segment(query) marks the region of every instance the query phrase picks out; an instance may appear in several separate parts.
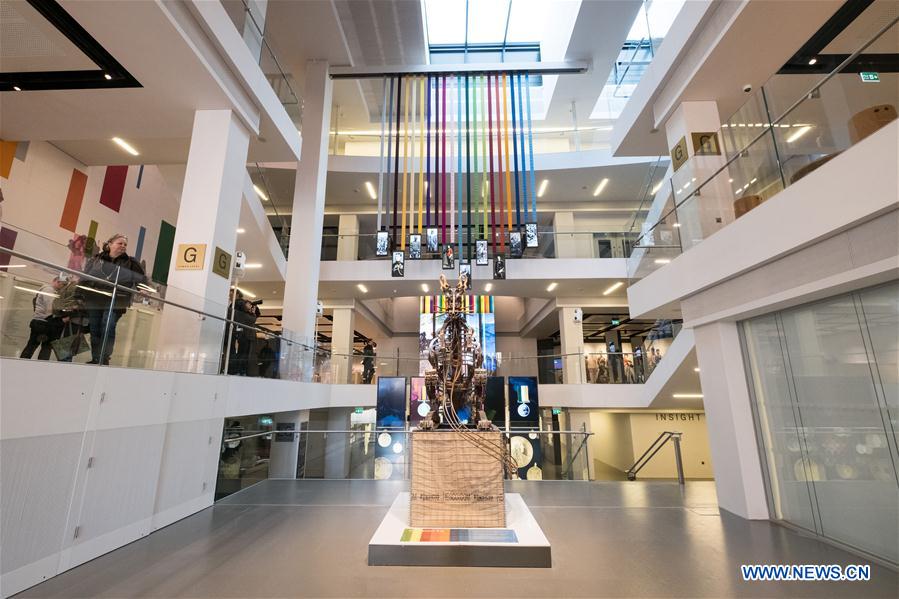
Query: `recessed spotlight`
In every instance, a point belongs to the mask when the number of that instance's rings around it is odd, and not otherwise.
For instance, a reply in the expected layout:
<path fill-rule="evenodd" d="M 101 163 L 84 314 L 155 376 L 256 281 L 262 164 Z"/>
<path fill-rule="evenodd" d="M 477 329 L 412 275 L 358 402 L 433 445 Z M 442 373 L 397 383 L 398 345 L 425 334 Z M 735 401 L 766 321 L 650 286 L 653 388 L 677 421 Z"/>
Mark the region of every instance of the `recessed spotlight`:
<path fill-rule="evenodd" d="M 607 178 L 603 178 L 599 183 L 595 189 L 593 193 L 593 197 L 600 195 L 610 180 Z"/>
<path fill-rule="evenodd" d="M 430 292 L 429 291 L 429 287 L 426 283 L 422 283 L 421 286 L 422 291 L 426 293 Z"/>
<path fill-rule="evenodd" d="M 269 199 L 262 189 L 258 187 L 258 185 L 253 184 L 253 188 L 255 192 L 260 199 L 264 201 L 269 201 Z"/>
<path fill-rule="evenodd" d="M 548 179 L 544 179 L 541 183 L 539 188 L 537 192 L 537 196 L 538 198 L 542 198 L 545 192 L 548 185 Z"/>
<path fill-rule="evenodd" d="M 679 223 L 673 223 L 672 226 L 676 228 L 680 228 L 681 226 L 681 224 Z"/>
<path fill-rule="evenodd" d="M 608 288 L 608 289 L 603 292 L 603 295 L 606 296 L 612 293 L 621 287 L 624 283 L 619 281 L 614 284 Z"/>
<path fill-rule="evenodd" d="M 675 393 L 671 396 L 676 399 L 699 399 L 703 398 L 703 394 L 695 393 Z"/>
<path fill-rule="evenodd" d="M 373 200 L 377 199 L 377 195 L 375 190 L 371 182 L 367 181 L 365 181 L 365 185 L 368 192 L 370 196 Z"/>
<path fill-rule="evenodd" d="M 667 264 L 671 262 L 671 259 L 664 258 L 662 259 L 658 259 L 654 260 L 654 263 L 657 264 Z"/>
<path fill-rule="evenodd" d="M 731 178 L 729 178 L 729 183 L 733 183 L 734 180 Z"/>
<path fill-rule="evenodd" d="M 812 127 L 807 125 L 800 128 L 791 134 L 786 140 L 787 143 L 791 143 L 794 142 L 807 133 Z"/>
<path fill-rule="evenodd" d="M 547 292 L 551 292 L 555 289 L 557 288 L 558 284 L 557 282 L 553 282 L 546 288 Z"/>
<path fill-rule="evenodd" d="M 112 78 L 112 76 L 108 74 L 104 74 L 105 79 L 107 80 L 111 80 Z"/>
<path fill-rule="evenodd" d="M 13 86 L 13 89 L 16 91 L 22 91 L 20 87 L 16 86 Z"/>
<path fill-rule="evenodd" d="M 368 290 L 366 286 L 360 283 L 361 284 L 357 284 L 357 288 L 363 293 L 368 293 Z"/>
<path fill-rule="evenodd" d="M 493 286 L 493 284 L 491 283 L 487 283 L 484 288 L 486 292 L 490 292 L 492 290 Z"/>
<path fill-rule="evenodd" d="M 244 268 L 249 269 L 255 269 L 262 268 L 263 265 L 260 263 L 246 263 L 244 267 Z"/>
<path fill-rule="evenodd" d="M 237 228 L 236 231 L 238 234 L 242 234 L 246 232 L 247 231 L 243 228 Z"/>
<path fill-rule="evenodd" d="M 695 373 L 696 372 L 700 372 L 700 368 L 698 367 L 697 367 L 693 369 Z"/>
<path fill-rule="evenodd" d="M 139 152 L 127 142 L 122 139 L 118 137 L 113 137 L 112 140 L 113 141 L 127 152 L 134 156 L 138 156 Z"/>
<path fill-rule="evenodd" d="M 817 63 L 817 59 L 815 58 L 811 58 L 808 62 L 809 65 L 813 65 Z"/>

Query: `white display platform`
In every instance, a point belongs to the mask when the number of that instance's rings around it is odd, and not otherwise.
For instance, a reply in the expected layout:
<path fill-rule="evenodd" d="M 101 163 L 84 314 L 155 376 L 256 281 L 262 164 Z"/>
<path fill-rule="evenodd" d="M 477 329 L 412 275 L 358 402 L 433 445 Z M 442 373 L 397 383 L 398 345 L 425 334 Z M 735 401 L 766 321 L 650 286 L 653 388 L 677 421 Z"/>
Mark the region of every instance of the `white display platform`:
<path fill-rule="evenodd" d="M 409 526 L 410 494 L 402 491 L 396 498 L 369 543 L 368 564 L 372 566 L 388 566 L 392 565 L 415 566 L 515 567 L 548 568 L 552 566 L 551 557 L 551 546 L 521 496 L 516 493 L 505 493 L 506 529 L 415 529 Z M 402 541 L 406 529 L 413 531 L 435 531 L 431 535 L 436 536 L 473 537 L 481 540 L 433 541 Z M 491 542 L 483 539 L 493 536 L 498 537 L 507 536 L 512 532 L 516 538 L 515 542 Z"/>

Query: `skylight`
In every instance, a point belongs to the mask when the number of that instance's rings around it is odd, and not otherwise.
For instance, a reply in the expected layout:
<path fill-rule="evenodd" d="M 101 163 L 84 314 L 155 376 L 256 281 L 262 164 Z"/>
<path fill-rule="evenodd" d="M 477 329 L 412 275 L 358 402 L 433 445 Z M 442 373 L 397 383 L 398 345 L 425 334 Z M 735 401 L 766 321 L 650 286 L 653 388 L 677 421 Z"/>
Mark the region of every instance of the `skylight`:
<path fill-rule="evenodd" d="M 540 43 L 543 37 L 543 16 L 551 3 L 546 0 L 424 0 L 427 20 L 428 42 L 430 46 L 453 45 L 467 46 L 480 44 L 501 45 L 523 43 Z"/>

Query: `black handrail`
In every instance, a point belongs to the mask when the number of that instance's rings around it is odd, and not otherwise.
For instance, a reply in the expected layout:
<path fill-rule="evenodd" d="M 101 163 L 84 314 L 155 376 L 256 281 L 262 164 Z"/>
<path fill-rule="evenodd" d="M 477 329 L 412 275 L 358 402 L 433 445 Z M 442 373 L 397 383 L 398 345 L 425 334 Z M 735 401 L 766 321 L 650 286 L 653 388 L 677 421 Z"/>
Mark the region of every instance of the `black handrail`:
<path fill-rule="evenodd" d="M 637 474 L 664 446 L 671 439 L 674 446 L 675 458 L 679 483 L 684 484 L 684 478 L 680 446 L 681 432 L 668 431 L 664 431 L 657 437 L 649 447 L 635 462 L 632 466 L 625 471 L 628 480 L 632 481 L 636 479 Z"/>

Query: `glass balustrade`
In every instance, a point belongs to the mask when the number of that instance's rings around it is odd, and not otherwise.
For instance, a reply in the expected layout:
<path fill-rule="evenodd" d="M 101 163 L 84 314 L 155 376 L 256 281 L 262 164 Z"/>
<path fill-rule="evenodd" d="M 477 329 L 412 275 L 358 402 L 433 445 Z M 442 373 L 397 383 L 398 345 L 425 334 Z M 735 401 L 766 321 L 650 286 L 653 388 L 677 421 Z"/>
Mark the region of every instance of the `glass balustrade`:
<path fill-rule="evenodd" d="M 899 106 L 899 73 L 865 73 L 866 56 L 890 47 L 894 53 L 899 49 L 899 19 L 894 19 L 828 75 L 775 75 L 752 96 L 716 133 L 720 152 L 694 155 L 669 177 L 657 192 L 641 232 L 631 247 L 628 268 L 629 278 L 642 278 L 696 245 L 894 120 Z"/>

